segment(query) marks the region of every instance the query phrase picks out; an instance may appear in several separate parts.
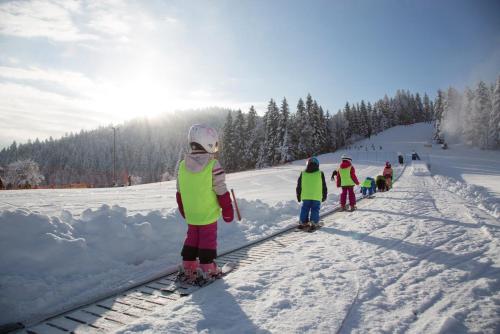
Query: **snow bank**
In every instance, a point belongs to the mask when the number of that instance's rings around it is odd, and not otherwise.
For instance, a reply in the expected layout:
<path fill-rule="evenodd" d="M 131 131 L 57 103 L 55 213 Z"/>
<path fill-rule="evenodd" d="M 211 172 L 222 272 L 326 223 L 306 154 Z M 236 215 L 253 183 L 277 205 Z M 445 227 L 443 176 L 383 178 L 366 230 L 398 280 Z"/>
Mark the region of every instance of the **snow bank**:
<path fill-rule="evenodd" d="M 141 214 L 129 215 L 124 207 L 103 205 L 97 210 L 86 209 L 78 218 L 65 210 L 58 218 L 22 209 L 0 212 L 0 266 L 2 270 L 0 277 L 0 323 L 24 321 L 49 315 L 70 305 L 68 299 L 72 304 L 82 302 L 146 277 L 155 275 L 178 264 L 180 260 L 180 251 L 185 236 L 186 224 L 176 209 L 169 210 L 165 216 L 158 209 L 145 215 Z M 249 201 L 242 199 L 239 204 L 244 217 L 241 222 L 219 223 L 219 252 L 235 248 L 284 228 L 295 219 L 300 205 L 293 201 L 278 203 L 273 207 L 260 201 Z"/>
<path fill-rule="evenodd" d="M 474 204 L 491 215 L 496 218 L 500 218 L 500 201 L 495 195 L 491 194 L 486 188 L 462 182 L 447 176 L 439 175 L 435 175 L 433 178 L 439 185 L 453 193 L 457 194 L 469 202 Z"/>
<path fill-rule="evenodd" d="M 177 223 L 180 219 L 176 213 L 172 212 L 165 218 L 155 212 L 145 215 L 127 216 L 127 210 L 116 206 L 110 207 L 104 204 L 99 210 L 85 210 L 80 219 L 74 219 L 70 213 L 66 212 L 60 218 L 18 210 L 12 212 L 6 211 L 0 213 L 0 224 L 2 228 L 0 236 L 1 248 L 3 255 L 0 259 L 0 264 L 6 274 L 18 274 L 40 272 L 69 275 L 85 272 L 89 274 L 105 270 L 111 261 L 132 265 L 137 265 L 145 261 L 158 258 L 159 252 L 171 252 L 175 250 L 169 236 L 182 233 L 185 228 L 182 224 Z"/>

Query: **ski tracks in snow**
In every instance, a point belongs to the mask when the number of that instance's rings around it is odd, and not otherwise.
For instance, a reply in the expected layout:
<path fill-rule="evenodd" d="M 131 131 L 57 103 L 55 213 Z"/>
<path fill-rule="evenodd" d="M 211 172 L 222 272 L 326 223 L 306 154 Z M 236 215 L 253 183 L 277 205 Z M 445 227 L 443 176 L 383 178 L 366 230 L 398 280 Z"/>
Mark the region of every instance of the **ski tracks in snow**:
<path fill-rule="evenodd" d="M 467 203 L 458 196 L 442 188 L 428 175 L 414 175 L 408 170 L 391 192 L 377 194 L 377 198 L 367 202 L 357 212 L 331 216 L 328 223 L 333 222 L 333 227 L 325 227 L 321 231 L 333 234 L 330 245 L 356 266 L 360 284 L 360 290 L 338 332 L 364 332 L 368 330 L 390 332 L 408 332 L 473 331 L 494 332 L 499 330 L 498 323 L 499 278 L 500 274 L 498 254 L 498 222 Z"/>

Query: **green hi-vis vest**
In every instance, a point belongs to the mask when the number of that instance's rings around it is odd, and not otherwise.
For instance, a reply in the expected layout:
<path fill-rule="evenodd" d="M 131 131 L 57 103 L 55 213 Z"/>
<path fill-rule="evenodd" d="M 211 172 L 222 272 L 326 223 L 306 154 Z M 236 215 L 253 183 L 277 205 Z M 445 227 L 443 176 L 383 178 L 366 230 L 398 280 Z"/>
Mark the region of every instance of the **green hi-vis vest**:
<path fill-rule="evenodd" d="M 178 182 L 186 219 L 187 223 L 193 225 L 207 225 L 215 222 L 220 216 L 221 210 L 216 195 L 212 187 L 212 171 L 216 160 L 211 160 L 202 171 L 195 173 L 187 170 L 184 160 L 179 164 Z"/>
<path fill-rule="evenodd" d="M 351 177 L 350 173 L 351 169 L 351 166 L 347 168 L 339 168 L 339 172 L 341 179 L 341 187 L 350 186 L 354 186 L 355 184 Z"/>
<path fill-rule="evenodd" d="M 322 180 L 320 170 L 312 173 L 302 172 L 301 175 L 301 200 L 313 200 L 322 201 Z"/>
<path fill-rule="evenodd" d="M 371 188 L 371 180 L 367 179 L 365 179 L 362 185 L 362 187 L 369 188 Z"/>

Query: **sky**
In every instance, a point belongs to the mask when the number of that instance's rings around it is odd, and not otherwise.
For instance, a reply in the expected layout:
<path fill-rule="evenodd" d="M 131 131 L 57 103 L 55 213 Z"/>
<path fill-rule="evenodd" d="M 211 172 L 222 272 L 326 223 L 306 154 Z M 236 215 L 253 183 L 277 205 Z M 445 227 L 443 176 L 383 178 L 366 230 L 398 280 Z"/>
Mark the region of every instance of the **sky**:
<path fill-rule="evenodd" d="M 159 1 L 94 0 L 84 1 L 36 0 L 0 1 L 0 147 L 37 138 L 59 137 L 67 133 L 125 121 L 137 117 L 152 117 L 164 112 L 216 106 L 247 110 L 253 104 L 262 115 L 270 98 L 280 101 L 285 96 L 294 111 L 298 98 L 311 94 L 325 110 L 334 113 L 347 102 L 374 101 L 401 88 L 434 96 L 436 89 L 452 86 L 461 89 L 480 80 L 494 82 L 500 71 L 500 1 L 468 1 L 452 0 L 430 1 L 384 0 L 318 1 L 251 0 L 231 1 Z"/>

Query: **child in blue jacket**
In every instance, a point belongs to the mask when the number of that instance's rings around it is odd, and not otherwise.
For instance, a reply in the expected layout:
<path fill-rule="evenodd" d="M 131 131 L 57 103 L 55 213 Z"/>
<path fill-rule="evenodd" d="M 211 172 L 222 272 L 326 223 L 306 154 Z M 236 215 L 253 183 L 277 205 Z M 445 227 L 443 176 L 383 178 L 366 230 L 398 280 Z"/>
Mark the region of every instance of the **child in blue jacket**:
<path fill-rule="evenodd" d="M 368 196 L 372 196 L 376 191 L 376 185 L 375 180 L 371 177 L 366 177 L 364 181 L 361 185 L 361 193 L 362 193 L 364 197 L 366 197 L 368 192 Z"/>
<path fill-rule="evenodd" d="M 299 229 L 310 228 L 313 230 L 318 227 L 319 221 L 319 213 L 321 202 L 325 201 L 327 197 L 327 189 L 324 174 L 319 168 L 319 160 L 315 157 L 311 157 L 307 162 L 306 170 L 302 172 L 298 179 L 296 190 L 297 199 L 300 203 L 302 200 L 302 206 L 300 214 L 300 220 Z M 310 221 L 312 225 L 308 225 Z"/>

